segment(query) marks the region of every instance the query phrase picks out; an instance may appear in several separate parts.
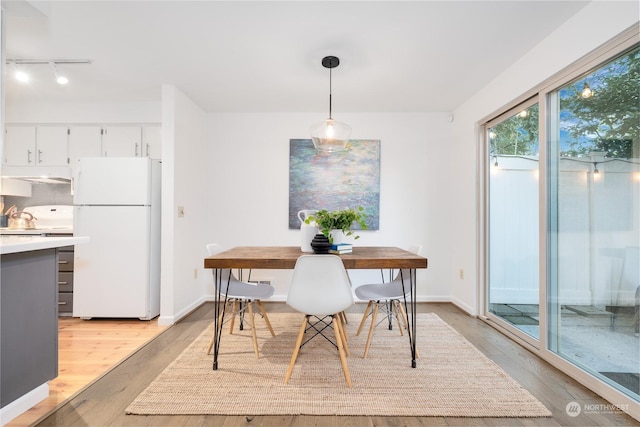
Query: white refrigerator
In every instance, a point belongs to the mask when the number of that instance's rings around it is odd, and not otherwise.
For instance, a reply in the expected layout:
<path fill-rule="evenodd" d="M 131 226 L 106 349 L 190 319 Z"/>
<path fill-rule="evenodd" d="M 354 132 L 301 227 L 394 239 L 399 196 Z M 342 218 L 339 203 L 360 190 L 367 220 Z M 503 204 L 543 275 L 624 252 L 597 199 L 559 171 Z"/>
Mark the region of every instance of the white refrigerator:
<path fill-rule="evenodd" d="M 78 160 L 73 178 L 74 224 L 74 236 L 89 236 L 89 243 L 75 246 L 74 262 L 73 316 L 85 319 L 96 318 L 138 318 L 146 320 L 156 317 L 160 311 L 160 176 L 161 166 L 160 161 L 147 158 L 82 158 Z"/>

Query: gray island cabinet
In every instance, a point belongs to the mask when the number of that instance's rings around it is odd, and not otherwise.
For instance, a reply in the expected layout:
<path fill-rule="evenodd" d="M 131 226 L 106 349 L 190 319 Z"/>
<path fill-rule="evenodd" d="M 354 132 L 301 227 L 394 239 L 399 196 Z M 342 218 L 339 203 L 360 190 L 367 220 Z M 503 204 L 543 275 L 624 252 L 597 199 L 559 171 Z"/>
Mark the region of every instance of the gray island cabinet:
<path fill-rule="evenodd" d="M 88 242 L 89 238 L 83 237 L 0 236 L 0 251 L 1 255 L 0 278 L 0 418 L 3 425 L 37 403 L 48 395 L 48 381 L 58 376 L 58 257 L 57 248 Z"/>

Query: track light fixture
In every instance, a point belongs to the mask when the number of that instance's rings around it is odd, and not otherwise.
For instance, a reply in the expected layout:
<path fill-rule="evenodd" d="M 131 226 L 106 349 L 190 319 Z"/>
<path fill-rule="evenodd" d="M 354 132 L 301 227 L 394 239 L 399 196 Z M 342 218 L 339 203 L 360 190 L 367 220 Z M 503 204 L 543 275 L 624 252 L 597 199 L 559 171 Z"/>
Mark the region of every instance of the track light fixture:
<path fill-rule="evenodd" d="M 90 60 L 69 60 L 61 59 L 51 60 L 29 59 L 7 59 L 6 63 L 12 67 L 14 76 L 20 82 L 25 83 L 30 80 L 30 75 L 25 71 L 25 66 L 36 65 L 48 65 L 52 72 L 57 83 L 61 85 L 65 85 L 69 83 L 69 79 L 58 71 L 56 65 L 63 64 L 90 64 Z"/>
<path fill-rule="evenodd" d="M 9 62 L 13 74 L 16 80 L 20 82 L 25 83 L 29 81 L 29 75 L 23 70 L 17 66 L 15 62 Z"/>
<path fill-rule="evenodd" d="M 326 120 L 311 126 L 310 132 L 314 146 L 317 151 L 328 153 L 344 150 L 345 149 L 351 133 L 351 127 L 344 123 L 336 121 L 332 118 L 332 89 L 331 70 L 339 65 L 339 58 L 332 56 L 327 56 L 322 59 L 322 65 L 329 70 L 329 118 Z"/>
<path fill-rule="evenodd" d="M 52 71 L 54 76 L 57 83 L 61 85 L 67 85 L 69 81 L 67 77 L 59 73 L 56 67 L 56 66 L 55 62 L 49 62 L 49 65 Z"/>

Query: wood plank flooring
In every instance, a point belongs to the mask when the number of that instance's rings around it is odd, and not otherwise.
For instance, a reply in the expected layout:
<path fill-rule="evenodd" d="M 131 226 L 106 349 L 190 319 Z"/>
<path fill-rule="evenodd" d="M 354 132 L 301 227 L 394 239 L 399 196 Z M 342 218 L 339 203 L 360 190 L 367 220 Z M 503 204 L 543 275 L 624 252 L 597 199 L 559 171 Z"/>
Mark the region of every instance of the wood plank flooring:
<path fill-rule="evenodd" d="M 200 416 L 140 416 L 126 415 L 124 411 L 130 402 L 188 345 L 212 322 L 213 307 L 210 302 L 200 307 L 180 322 L 159 335 L 140 350 L 61 406 L 58 410 L 43 418 L 37 425 L 44 426 L 245 426 L 452 426 L 638 426 L 638 422 L 625 414 L 618 412 L 607 414 L 581 414 L 576 417 L 570 417 L 565 410 L 567 403 L 574 401 L 584 404 L 605 404 L 609 403 L 483 322 L 471 317 L 453 305 L 444 303 L 419 304 L 419 312 L 434 312 L 454 328 L 547 406 L 554 415 L 549 418 L 465 418 L 443 417 L 348 417 L 326 416 L 257 416 L 253 417 L 212 415 Z M 287 312 L 291 310 L 283 303 L 266 303 L 266 309 L 271 312 Z M 350 311 L 362 312 L 365 304 L 357 304 Z"/>
<path fill-rule="evenodd" d="M 97 379 L 168 327 L 158 326 L 157 319 L 149 321 L 142 321 L 135 319 L 99 319 L 85 320 L 69 317 L 59 317 L 58 340 L 59 348 L 58 377 L 49 383 L 49 397 L 7 424 L 6 427 L 19 427 L 31 425 L 37 420 L 51 411 L 89 384 Z"/>

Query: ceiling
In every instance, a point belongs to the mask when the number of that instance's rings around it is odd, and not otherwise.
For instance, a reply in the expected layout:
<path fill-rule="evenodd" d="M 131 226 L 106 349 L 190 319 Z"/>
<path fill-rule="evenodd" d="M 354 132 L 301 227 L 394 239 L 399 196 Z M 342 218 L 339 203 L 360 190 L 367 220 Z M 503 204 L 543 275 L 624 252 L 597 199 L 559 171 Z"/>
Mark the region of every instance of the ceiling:
<path fill-rule="evenodd" d="M 311 112 L 328 110 L 329 71 L 320 64 L 323 56 L 336 55 L 342 63 L 332 71 L 333 112 L 439 112 L 453 110 L 589 3 L 584 1 L 330 1 L 255 1 L 55 1 L 35 2 L 2 0 L 6 22 L 6 59 L 89 59 L 89 65 L 58 65 L 58 70 L 69 75 L 69 85 L 57 86 L 47 65 L 28 65 L 35 78 L 28 84 L 19 84 L 7 73 L 5 89 L 7 108 L 14 103 L 49 102 L 103 102 L 108 103 L 160 101 L 162 84 L 175 84 L 207 112 Z"/>

